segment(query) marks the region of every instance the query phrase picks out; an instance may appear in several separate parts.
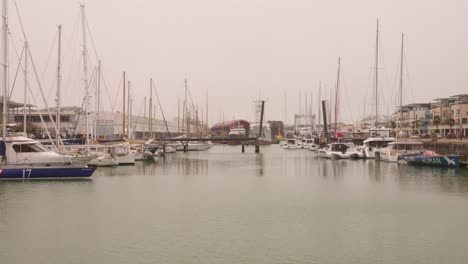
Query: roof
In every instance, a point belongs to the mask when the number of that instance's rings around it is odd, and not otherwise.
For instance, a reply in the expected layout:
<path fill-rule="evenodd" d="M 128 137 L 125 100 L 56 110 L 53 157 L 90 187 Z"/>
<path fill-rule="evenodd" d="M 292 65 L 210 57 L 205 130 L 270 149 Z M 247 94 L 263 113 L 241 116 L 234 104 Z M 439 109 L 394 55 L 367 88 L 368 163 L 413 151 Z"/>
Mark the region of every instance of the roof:
<path fill-rule="evenodd" d="M 8 100 L 8 107 L 11 108 L 19 108 L 24 107 L 24 103 L 20 103 L 12 101 L 13 100 Z M 0 96 L 0 105 L 4 106 L 3 105 L 3 96 Z M 34 105 L 30 104 L 26 104 L 26 107 L 34 107 Z"/>
<path fill-rule="evenodd" d="M 437 98 L 432 101 L 436 101 L 449 100 L 455 100 L 457 99 L 453 98 L 453 95 L 452 97 L 438 98 Z"/>
<path fill-rule="evenodd" d="M 246 129 L 250 127 L 250 123 L 248 121 L 244 120 L 232 120 L 228 121 L 225 121 L 216 123 L 216 124 L 211 127 L 211 130 L 222 130 L 229 129 L 239 124 Z"/>
<path fill-rule="evenodd" d="M 453 98 L 458 97 L 456 98 L 463 97 L 468 97 L 468 94 L 460 94 L 458 95 L 457 95 L 449 96 Z"/>

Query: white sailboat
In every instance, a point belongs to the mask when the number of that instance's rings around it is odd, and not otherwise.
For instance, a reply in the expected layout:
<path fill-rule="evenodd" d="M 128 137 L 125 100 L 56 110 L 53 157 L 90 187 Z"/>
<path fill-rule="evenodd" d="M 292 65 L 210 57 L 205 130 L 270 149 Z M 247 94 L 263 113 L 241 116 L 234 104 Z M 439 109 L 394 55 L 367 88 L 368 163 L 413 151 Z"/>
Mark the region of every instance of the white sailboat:
<path fill-rule="evenodd" d="M 405 153 L 418 152 L 423 150 L 423 143 L 416 141 L 410 141 L 405 139 L 397 138 L 394 142 L 388 143 L 388 146 L 380 149 L 376 153 L 376 158 L 386 162 L 397 162 L 402 159 L 402 155 Z M 403 88 L 403 75 L 404 41 L 404 35 L 402 32 L 401 41 L 400 69 L 400 114 L 402 114 L 401 110 L 402 106 Z"/>
<path fill-rule="evenodd" d="M 357 149 L 353 143 L 330 143 L 324 148 L 318 150 L 318 156 L 322 158 L 333 159 L 341 159 L 358 158 L 362 158 L 363 156 L 362 152 Z"/>
<path fill-rule="evenodd" d="M 377 20 L 376 40 L 375 55 L 375 80 L 374 84 L 375 92 L 375 119 L 374 128 L 369 130 L 370 132 L 369 137 L 363 143 L 362 149 L 365 159 L 375 159 L 376 154 L 383 148 L 387 147 L 389 143 L 394 142 L 396 139 L 390 136 L 391 130 L 384 127 L 379 128 L 378 117 L 378 98 L 378 79 L 379 51 L 379 21 Z"/>

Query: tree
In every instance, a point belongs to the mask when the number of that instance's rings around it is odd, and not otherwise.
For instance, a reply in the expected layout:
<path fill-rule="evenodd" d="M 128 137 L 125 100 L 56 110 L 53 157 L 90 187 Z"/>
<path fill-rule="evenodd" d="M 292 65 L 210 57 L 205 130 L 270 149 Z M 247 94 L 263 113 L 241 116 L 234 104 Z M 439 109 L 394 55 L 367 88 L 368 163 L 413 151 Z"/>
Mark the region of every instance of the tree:
<path fill-rule="evenodd" d="M 422 120 L 418 119 L 415 119 L 417 120 L 413 121 L 414 129 L 417 133 L 418 135 L 419 133 L 419 128 L 422 124 L 423 123 Z"/>
<path fill-rule="evenodd" d="M 438 125 L 441 123 L 441 120 L 439 116 L 434 116 L 433 121 L 433 123 L 436 127 L 436 133 L 439 133 Z"/>
<path fill-rule="evenodd" d="M 454 126 L 455 122 L 455 120 L 451 117 L 447 119 L 447 124 L 449 125 L 450 129 L 450 134 L 452 131 L 452 127 Z"/>

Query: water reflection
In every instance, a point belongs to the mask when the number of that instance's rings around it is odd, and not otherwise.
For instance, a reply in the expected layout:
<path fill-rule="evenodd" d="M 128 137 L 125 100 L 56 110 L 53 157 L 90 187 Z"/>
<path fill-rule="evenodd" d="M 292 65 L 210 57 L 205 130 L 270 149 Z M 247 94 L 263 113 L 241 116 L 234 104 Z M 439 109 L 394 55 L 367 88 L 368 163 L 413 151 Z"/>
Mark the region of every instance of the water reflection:
<path fill-rule="evenodd" d="M 256 171 L 258 176 L 263 176 L 264 174 L 264 165 L 265 167 L 264 160 L 264 154 L 262 153 L 258 153 L 255 158 L 257 166 L 258 169 Z"/>
<path fill-rule="evenodd" d="M 178 175 L 190 176 L 193 175 L 207 175 L 208 173 L 208 158 L 198 157 L 198 155 L 192 155 L 188 154 L 187 156 L 182 156 L 174 160 L 175 164 L 177 168 Z M 168 166 L 174 166 L 174 163 L 170 164 L 166 165 Z"/>
<path fill-rule="evenodd" d="M 404 164 L 402 165 L 396 165 L 393 170 L 397 176 L 396 179 L 399 182 L 402 189 L 415 188 L 428 191 L 459 192 L 462 193 L 468 193 L 468 171 L 463 169 L 458 170 L 434 167 L 412 166 Z"/>
<path fill-rule="evenodd" d="M 215 147 L 207 152 L 172 154 L 152 162 L 138 162 L 133 166 L 99 168 L 91 179 L 83 181 L 22 181 L 0 182 L 0 263 L 33 263 L 38 260 L 49 260 L 51 255 L 55 263 L 117 263 L 147 262 L 168 263 L 189 263 L 199 256 L 198 262 L 229 263 L 237 262 L 254 263 L 270 263 L 273 258 L 279 263 L 346 263 L 350 258 L 362 263 L 376 263 L 384 255 L 391 258 L 380 263 L 408 263 L 425 255 L 428 263 L 437 263 L 442 255 L 450 263 L 462 263 L 468 256 L 464 247 L 468 232 L 461 228 L 468 218 L 468 170 L 448 170 L 372 161 L 334 160 L 318 159 L 315 153 L 306 150 L 286 151 L 275 146 L 261 148 L 260 155 L 247 151 L 242 155 L 238 147 Z M 398 256 L 410 256 L 404 260 Z M 455 260 L 449 256 L 461 257 Z"/>

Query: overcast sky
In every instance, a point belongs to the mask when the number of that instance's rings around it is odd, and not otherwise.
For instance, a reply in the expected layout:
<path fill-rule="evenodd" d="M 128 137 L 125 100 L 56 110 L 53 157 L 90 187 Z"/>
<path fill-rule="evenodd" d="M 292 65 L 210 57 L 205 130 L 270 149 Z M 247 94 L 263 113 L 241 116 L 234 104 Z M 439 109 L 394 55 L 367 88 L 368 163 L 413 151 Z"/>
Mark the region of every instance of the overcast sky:
<path fill-rule="evenodd" d="M 177 100 L 184 97 L 184 79 L 186 77 L 195 103 L 204 108 L 206 90 L 209 96 L 209 120 L 211 124 L 223 118 L 253 119 L 253 102 L 259 98 L 266 99 L 267 120 L 284 120 L 286 92 L 288 123 L 292 122 L 294 113 L 299 112 L 299 93 L 308 95 L 312 92 L 313 108 L 317 109 L 317 93 L 320 80 L 322 84 L 322 96 L 330 96 L 330 89 L 335 88 L 338 56 L 342 61 L 340 120 L 355 121 L 374 111 L 372 77 L 373 60 L 375 51 L 376 19 L 380 18 L 380 62 L 379 69 L 381 96 L 380 113 L 392 113 L 397 101 L 397 87 L 401 32 L 405 32 L 405 50 L 404 103 L 427 102 L 433 99 L 468 92 L 468 2 L 452 0 L 435 1 L 427 0 L 355 0 L 329 1 L 293 0 L 289 1 L 271 0 L 190 0 L 146 1 L 101 0 L 86 2 L 86 14 L 97 53 L 102 62 L 103 74 L 110 96 L 103 87 L 102 95 L 103 107 L 109 111 L 113 105 L 116 110 L 121 110 L 122 104 L 121 86 L 122 70 L 132 82 L 132 95 L 135 101 L 133 113 L 139 113 L 145 96 L 149 96 L 149 77 L 155 81 L 166 116 L 177 117 Z M 65 105 L 80 105 L 84 94 L 81 52 L 81 34 L 80 3 L 75 0 L 16 0 L 19 8 L 33 57 L 49 103 L 54 105 L 57 52 L 57 24 L 63 25 L 62 51 L 63 99 Z M 9 0 L 9 10 L 12 42 L 20 53 L 24 40 L 19 27 L 14 2 Z M 23 76 L 17 78 L 12 100 L 23 101 Z M 12 44 L 10 50 L 10 84 L 13 83 L 17 61 Z M 94 48 L 88 35 L 88 48 L 91 65 L 96 63 Z"/>

